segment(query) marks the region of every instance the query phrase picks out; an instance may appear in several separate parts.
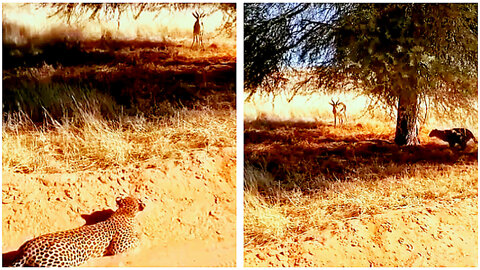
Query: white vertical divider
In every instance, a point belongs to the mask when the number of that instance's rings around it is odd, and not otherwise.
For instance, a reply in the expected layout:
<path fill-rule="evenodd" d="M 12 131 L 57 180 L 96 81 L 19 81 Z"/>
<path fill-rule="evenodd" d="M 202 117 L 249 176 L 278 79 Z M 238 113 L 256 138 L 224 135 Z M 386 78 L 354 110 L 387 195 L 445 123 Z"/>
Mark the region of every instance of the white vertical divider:
<path fill-rule="evenodd" d="M 236 219 L 237 217 L 236 230 L 237 235 L 236 240 L 236 262 L 237 268 L 244 268 L 244 255 L 243 251 L 244 243 L 244 230 L 243 226 L 244 222 L 244 187 L 243 183 L 244 165 L 244 139 L 243 135 L 244 125 L 244 90 L 244 60 L 243 56 L 244 50 L 243 44 L 244 36 L 243 28 L 244 14 L 244 1 L 237 1 L 237 49 L 236 92 L 237 126 L 237 179 L 236 192 L 237 212 Z"/>

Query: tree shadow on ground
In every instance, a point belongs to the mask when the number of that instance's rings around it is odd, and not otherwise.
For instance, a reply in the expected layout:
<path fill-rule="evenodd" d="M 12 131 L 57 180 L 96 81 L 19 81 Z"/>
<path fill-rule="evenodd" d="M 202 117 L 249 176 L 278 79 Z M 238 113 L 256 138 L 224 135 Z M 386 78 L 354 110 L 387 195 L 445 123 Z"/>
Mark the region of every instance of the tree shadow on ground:
<path fill-rule="evenodd" d="M 44 122 L 46 109 L 53 118 L 62 117 L 64 104 L 70 104 L 72 95 L 63 93 L 76 89 L 87 90 L 95 90 L 97 99 L 101 101 L 106 99 L 112 101 L 105 113 L 107 117 L 115 118 L 119 113 L 153 115 L 170 116 L 172 112 L 171 108 L 195 108 L 199 106 L 208 106 L 214 109 L 229 110 L 236 107 L 235 89 L 236 60 L 234 56 L 211 54 L 202 55 L 192 54 L 178 55 L 178 46 L 174 44 L 132 40 L 126 41 L 117 40 L 73 41 L 56 40 L 40 46 L 37 53 L 31 55 L 29 45 L 25 48 L 14 45 L 4 45 L 3 57 L 3 108 L 6 113 L 21 111 L 26 112 L 33 122 Z M 47 99 L 50 95 L 60 98 Z M 82 98 L 81 94 L 76 99 Z"/>
<path fill-rule="evenodd" d="M 128 58 L 119 59 L 115 55 L 118 51 L 123 49 L 130 51 L 142 49 L 147 50 L 165 50 L 169 47 L 174 47 L 176 44 L 164 42 L 159 42 L 140 40 L 118 40 L 109 38 L 105 38 L 93 40 L 85 40 L 81 41 L 73 40 L 69 40 L 59 37 L 54 37 L 42 43 L 38 42 L 38 44 L 30 43 L 19 45 L 12 43 L 3 43 L 3 59 L 4 69 L 8 69 L 18 67 L 34 67 L 45 64 L 55 65 L 70 66 L 90 64 L 100 65 L 122 60 L 131 63 Z"/>
<path fill-rule="evenodd" d="M 84 226 L 88 225 L 92 225 L 106 220 L 110 217 L 111 217 L 114 212 L 113 210 L 109 209 L 106 210 L 96 211 L 90 214 L 84 214 L 80 216 L 87 222 Z M 17 250 L 4 253 L 2 253 L 2 267 L 11 267 L 15 259 L 22 255 L 22 248 L 28 241 L 24 243 Z"/>
<path fill-rule="evenodd" d="M 414 164 L 429 166 L 435 165 L 474 164 L 478 162 L 476 146 L 470 146 L 464 151 L 431 142 L 427 142 L 417 146 L 408 146 L 400 147 L 393 143 L 394 134 L 376 134 L 360 125 L 335 127 L 326 124 L 284 121 L 273 121 L 257 120 L 252 122 L 246 122 L 244 136 L 245 163 L 259 169 L 271 173 L 275 180 L 283 183 L 282 187 L 286 189 L 316 190 L 309 179 L 320 177 L 328 181 L 347 181 L 363 177 L 367 174 L 380 174 L 385 177 L 401 173 Z M 293 174 L 299 176 L 293 185 L 287 184 Z M 302 179 L 306 180 L 302 184 Z"/>

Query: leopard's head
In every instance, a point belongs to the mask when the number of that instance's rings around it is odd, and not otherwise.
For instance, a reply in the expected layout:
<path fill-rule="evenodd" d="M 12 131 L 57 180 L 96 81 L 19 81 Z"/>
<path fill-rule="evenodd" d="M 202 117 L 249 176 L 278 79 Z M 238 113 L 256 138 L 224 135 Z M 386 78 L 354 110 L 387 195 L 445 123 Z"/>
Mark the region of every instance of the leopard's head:
<path fill-rule="evenodd" d="M 429 137 L 439 136 L 437 135 L 441 134 L 441 131 L 437 129 L 433 129 L 429 134 Z"/>
<path fill-rule="evenodd" d="M 126 214 L 130 216 L 134 216 L 139 212 L 144 210 L 145 206 L 145 204 L 141 201 L 140 200 L 130 196 L 122 198 L 123 197 L 118 197 L 116 201 L 118 208 L 117 212 L 121 212 L 122 214 Z"/>

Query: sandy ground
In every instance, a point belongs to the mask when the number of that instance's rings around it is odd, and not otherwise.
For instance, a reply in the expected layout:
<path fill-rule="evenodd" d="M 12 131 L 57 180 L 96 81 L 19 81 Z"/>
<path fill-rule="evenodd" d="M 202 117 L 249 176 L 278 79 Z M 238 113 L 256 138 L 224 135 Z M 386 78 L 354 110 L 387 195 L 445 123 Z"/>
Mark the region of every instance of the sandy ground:
<path fill-rule="evenodd" d="M 73 173 L 32 173 L 28 174 L 8 172 L 2 172 L 2 244 L 4 265 L 9 262 L 17 249 L 27 240 L 46 233 L 75 228 L 84 225 L 86 221 L 98 220 L 108 211 L 116 209 L 115 198 L 122 193 L 129 193 L 141 198 L 146 198 L 146 208 L 137 217 L 140 236 L 140 246 L 126 254 L 92 259 L 83 266 L 235 266 L 236 246 L 235 238 L 236 210 L 235 188 L 236 184 L 236 148 L 220 149 L 216 155 L 207 155 L 203 152 L 193 153 L 185 160 L 151 160 L 139 166 Z"/>
<path fill-rule="evenodd" d="M 377 215 L 361 218 L 350 219 L 331 224 L 326 228 L 313 229 L 299 238 L 283 243 L 266 245 L 262 247 L 245 250 L 245 266 L 313 266 L 322 267 L 345 266 L 356 266 L 369 267 L 373 266 L 394 267 L 470 266 L 478 266 L 478 200 L 475 198 L 439 203 L 413 208 L 400 209 Z"/>

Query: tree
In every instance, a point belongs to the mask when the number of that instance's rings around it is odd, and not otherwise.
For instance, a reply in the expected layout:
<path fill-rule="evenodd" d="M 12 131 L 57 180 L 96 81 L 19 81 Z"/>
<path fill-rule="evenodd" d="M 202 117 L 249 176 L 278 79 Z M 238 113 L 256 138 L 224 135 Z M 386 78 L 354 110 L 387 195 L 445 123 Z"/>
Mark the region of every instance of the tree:
<path fill-rule="evenodd" d="M 289 20 L 285 12 L 278 10 L 268 17 L 260 17 L 260 22 L 246 20 L 250 25 L 245 27 L 245 43 L 249 43 L 253 38 L 255 54 L 265 56 L 261 42 L 255 39 L 248 30 L 252 28 L 267 36 L 272 26 L 262 31 L 257 25 L 272 23 L 280 18 L 289 21 L 287 28 L 283 33 L 283 40 L 298 40 L 295 50 L 275 51 L 282 55 L 280 62 L 265 70 L 256 70 L 256 76 L 249 76 L 249 71 L 245 72 L 246 86 L 253 90 L 269 77 L 269 71 L 278 71 L 286 64 L 294 64 L 287 55 L 293 52 L 298 56 L 295 60 L 304 66 L 315 68 L 318 86 L 336 86 L 353 81 L 360 85 L 364 92 L 373 99 L 381 100 L 391 107 L 397 109 L 397 120 L 395 142 L 399 145 L 413 145 L 418 143 L 418 122 L 420 102 L 426 100 L 445 111 L 452 111 L 459 107 L 476 112 L 475 105 L 477 94 L 477 4 L 335 4 L 312 5 L 304 4 L 305 10 L 302 15 Z M 256 66 L 258 58 L 245 58 L 245 67 Z M 246 13 L 255 14 L 262 10 L 257 6 L 253 6 L 253 13 L 248 5 Z M 250 46 L 246 44 L 246 55 Z M 273 48 L 268 48 L 270 55 Z M 294 10 L 292 5 L 288 10 Z M 262 58 L 262 63 L 268 62 Z"/>
<path fill-rule="evenodd" d="M 311 54 L 315 54 L 317 59 L 323 59 L 328 52 L 333 39 L 331 35 L 330 23 L 338 19 L 341 8 L 346 6 L 337 6 L 330 4 L 298 4 L 291 3 L 287 4 L 247 4 L 245 10 L 244 32 L 245 36 L 244 46 L 245 54 L 245 88 L 254 90 L 261 85 L 267 92 L 277 88 L 278 77 L 273 80 L 269 80 L 283 68 L 305 62 L 305 65 L 312 64 L 305 58 Z M 322 61 L 321 65 L 328 65 Z M 314 37 L 325 37 L 316 39 Z"/>

